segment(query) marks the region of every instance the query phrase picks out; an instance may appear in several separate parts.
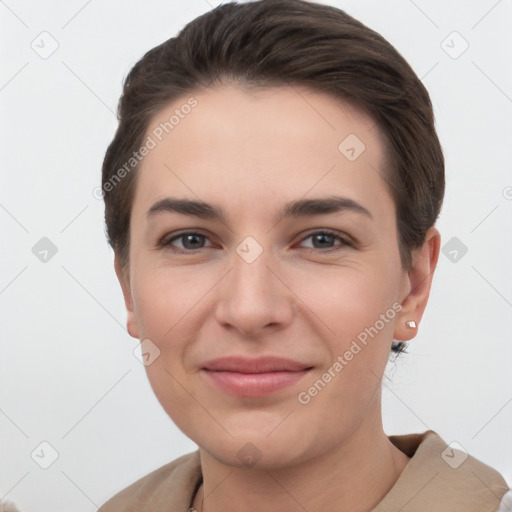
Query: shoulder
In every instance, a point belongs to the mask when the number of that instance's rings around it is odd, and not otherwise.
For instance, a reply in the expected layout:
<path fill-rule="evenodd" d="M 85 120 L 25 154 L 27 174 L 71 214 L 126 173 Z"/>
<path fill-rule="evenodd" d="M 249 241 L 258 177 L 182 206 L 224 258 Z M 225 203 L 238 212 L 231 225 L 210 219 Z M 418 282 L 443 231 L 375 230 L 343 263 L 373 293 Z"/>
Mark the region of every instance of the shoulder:
<path fill-rule="evenodd" d="M 458 443 L 447 444 L 436 432 L 430 430 L 420 434 L 414 434 L 403 436 L 391 436 L 390 440 L 412 458 L 388 495 L 385 499 L 386 504 L 389 499 L 393 504 L 408 503 L 412 510 L 463 512 L 493 512 L 498 510 L 502 498 L 509 489 L 507 483 L 499 472 L 471 455 Z"/>
<path fill-rule="evenodd" d="M 115 495 L 99 508 L 99 512 L 138 512 L 142 510 L 154 512 L 161 510 L 187 510 L 201 477 L 201 472 L 199 450 L 184 455 L 142 477 Z"/>
<path fill-rule="evenodd" d="M 439 469 L 439 474 L 444 475 L 450 482 L 454 484 L 459 481 L 463 485 L 468 481 L 475 485 L 478 481 L 482 487 L 500 494 L 500 499 L 508 489 L 507 483 L 499 472 L 483 462 L 471 455 L 458 443 L 454 442 L 447 444 L 438 434 L 433 431 L 429 431 L 426 440 L 425 452 L 433 462 L 433 466 Z"/>

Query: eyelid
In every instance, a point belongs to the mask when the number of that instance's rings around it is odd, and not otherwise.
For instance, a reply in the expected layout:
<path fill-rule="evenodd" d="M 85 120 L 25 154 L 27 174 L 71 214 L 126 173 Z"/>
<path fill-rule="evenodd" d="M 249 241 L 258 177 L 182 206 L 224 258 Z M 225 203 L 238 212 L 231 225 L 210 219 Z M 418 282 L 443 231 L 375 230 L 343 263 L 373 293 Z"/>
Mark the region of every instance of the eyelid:
<path fill-rule="evenodd" d="M 312 230 L 307 232 L 300 235 L 299 243 L 303 242 L 314 235 L 325 235 L 334 237 L 341 241 L 341 245 L 336 245 L 333 247 L 329 247 L 324 249 L 311 247 L 304 247 L 304 249 L 311 251 L 322 253 L 327 253 L 332 252 L 343 249 L 345 247 L 356 247 L 357 244 L 353 238 L 343 232 L 338 231 L 333 229 L 325 228 L 316 228 Z"/>
<path fill-rule="evenodd" d="M 168 234 L 164 235 L 156 245 L 160 248 L 166 248 L 171 247 L 172 249 L 171 242 L 172 242 L 188 235 L 197 235 L 204 236 L 206 240 L 209 240 L 209 235 L 205 233 L 200 229 L 190 229 L 179 232 L 173 233 L 169 237 Z M 202 249 L 207 248 L 205 247 L 193 250 L 187 249 L 177 249 L 177 252 L 198 252 Z"/>
<path fill-rule="evenodd" d="M 316 252 L 326 253 L 339 250 L 345 247 L 356 247 L 357 243 L 351 236 L 339 231 L 327 228 L 315 228 L 301 234 L 297 244 L 301 243 L 314 235 L 318 235 L 322 234 L 336 238 L 342 242 L 341 244 L 333 247 L 325 248 L 304 247 L 303 249 Z M 170 243 L 188 235 L 199 235 L 205 237 L 206 240 L 209 240 L 209 235 L 205 233 L 200 229 L 189 229 L 180 232 L 174 233 L 169 238 L 166 234 L 157 244 L 159 248 L 174 250 L 175 252 L 185 254 L 198 253 L 210 247 L 200 247 L 196 249 L 181 249 L 173 247 Z"/>

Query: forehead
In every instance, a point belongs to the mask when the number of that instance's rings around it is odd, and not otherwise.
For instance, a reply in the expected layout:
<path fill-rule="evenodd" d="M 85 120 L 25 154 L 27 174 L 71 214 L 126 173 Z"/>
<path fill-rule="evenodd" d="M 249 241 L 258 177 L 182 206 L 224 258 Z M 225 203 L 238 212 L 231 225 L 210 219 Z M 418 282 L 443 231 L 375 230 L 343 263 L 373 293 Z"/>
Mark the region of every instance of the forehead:
<path fill-rule="evenodd" d="M 298 87 L 277 87 L 260 90 L 249 89 L 235 85 L 225 85 L 196 92 L 173 101 L 154 116 L 147 129 L 146 137 L 152 139 L 154 146 L 143 159 L 137 183 L 135 203 L 147 206 L 169 194 L 196 199 L 209 199 L 220 204 L 229 197 L 231 203 L 238 201 L 254 202 L 255 198 L 282 198 L 282 202 L 306 195 L 309 191 L 316 196 L 332 192 L 333 188 L 360 201 L 373 202 L 387 192 L 382 176 L 386 157 L 380 133 L 374 120 L 359 108 L 325 94 Z"/>

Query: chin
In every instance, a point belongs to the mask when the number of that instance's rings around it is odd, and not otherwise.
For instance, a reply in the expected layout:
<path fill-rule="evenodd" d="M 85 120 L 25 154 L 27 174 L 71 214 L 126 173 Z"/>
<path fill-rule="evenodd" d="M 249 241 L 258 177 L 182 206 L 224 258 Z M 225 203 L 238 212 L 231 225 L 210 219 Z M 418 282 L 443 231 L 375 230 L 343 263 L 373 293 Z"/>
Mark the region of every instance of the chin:
<path fill-rule="evenodd" d="M 303 436 L 293 436 L 284 429 L 278 436 L 276 432 L 267 435 L 260 430 L 255 432 L 253 428 L 245 432 L 229 430 L 233 438 L 226 434 L 221 438 L 203 439 L 195 441 L 198 446 L 212 457 L 223 464 L 240 468 L 253 468 L 262 470 L 283 469 L 289 466 L 293 466 L 312 456 L 305 451 L 301 451 L 305 446 Z"/>

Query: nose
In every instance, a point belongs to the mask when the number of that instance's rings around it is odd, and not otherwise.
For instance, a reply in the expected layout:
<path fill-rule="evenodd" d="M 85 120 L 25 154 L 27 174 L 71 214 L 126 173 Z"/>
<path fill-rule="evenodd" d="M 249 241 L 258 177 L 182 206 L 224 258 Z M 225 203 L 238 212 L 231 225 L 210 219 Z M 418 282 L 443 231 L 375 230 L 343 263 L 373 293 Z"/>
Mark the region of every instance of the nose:
<path fill-rule="evenodd" d="M 292 319 L 294 310 L 293 305 L 294 296 L 286 282 L 280 274 L 279 266 L 271 254 L 271 250 L 263 250 L 262 254 L 251 263 L 235 252 L 232 259 L 232 268 L 222 283 L 218 291 L 219 295 L 216 305 L 215 315 L 218 322 L 225 328 L 235 329 L 245 337 L 256 337 L 269 329 L 282 329 L 289 325 Z"/>

